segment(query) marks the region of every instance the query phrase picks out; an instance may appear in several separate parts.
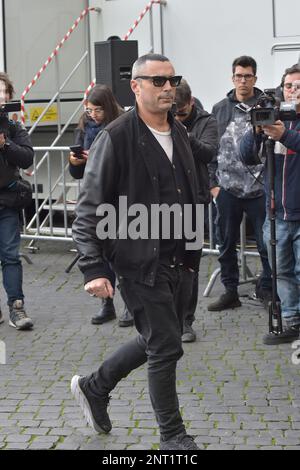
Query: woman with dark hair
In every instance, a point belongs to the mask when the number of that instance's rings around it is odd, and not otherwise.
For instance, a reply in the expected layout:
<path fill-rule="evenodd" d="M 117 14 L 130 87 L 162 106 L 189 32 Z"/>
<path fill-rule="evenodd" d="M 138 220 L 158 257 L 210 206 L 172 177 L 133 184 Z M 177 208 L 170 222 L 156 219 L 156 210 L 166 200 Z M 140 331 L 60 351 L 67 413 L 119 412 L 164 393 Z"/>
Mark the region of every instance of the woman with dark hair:
<path fill-rule="evenodd" d="M 80 179 L 84 176 L 85 165 L 88 157 L 88 152 L 95 138 L 102 129 L 124 112 L 123 110 L 117 102 L 110 88 L 105 85 L 96 85 L 90 93 L 87 99 L 85 111 L 79 121 L 78 127 L 75 132 L 75 144 L 79 145 L 83 148 L 83 152 L 78 157 L 72 151 L 70 154 L 69 161 L 70 165 L 69 170 L 73 178 Z"/>
<path fill-rule="evenodd" d="M 77 128 L 75 132 L 75 144 L 80 145 L 83 149 L 79 155 L 71 152 L 69 158 L 69 170 L 72 177 L 76 179 L 83 178 L 90 147 L 98 134 L 104 127 L 115 119 L 124 112 L 116 100 L 110 88 L 105 85 L 96 85 L 91 91 L 87 98 L 85 112 L 81 117 Z M 112 298 L 103 299 L 102 307 L 100 311 L 92 317 L 91 324 L 102 324 L 116 318 L 115 309 Z M 133 318 L 125 305 L 125 310 L 122 316 L 119 320 L 119 326 L 133 326 Z"/>

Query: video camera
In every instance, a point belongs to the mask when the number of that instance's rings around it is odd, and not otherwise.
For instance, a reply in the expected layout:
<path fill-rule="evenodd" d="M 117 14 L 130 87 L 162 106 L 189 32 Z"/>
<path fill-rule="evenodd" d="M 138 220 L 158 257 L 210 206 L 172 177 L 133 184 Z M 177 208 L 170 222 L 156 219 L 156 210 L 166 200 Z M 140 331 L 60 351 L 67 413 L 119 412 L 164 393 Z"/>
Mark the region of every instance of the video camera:
<path fill-rule="evenodd" d="M 8 135 L 13 124 L 13 123 L 8 117 L 8 113 L 13 112 L 17 112 L 21 110 L 21 102 L 19 101 L 14 101 L 16 102 L 11 102 L 1 105 L 0 106 L 0 133 L 2 134 Z"/>
<path fill-rule="evenodd" d="M 297 119 L 297 112 L 295 103 L 284 102 L 280 102 L 279 99 L 275 95 L 275 89 L 265 89 L 263 93 L 259 97 L 255 106 L 252 107 L 250 112 L 252 125 L 254 126 L 273 125 L 277 120 L 286 121 L 293 121 Z"/>

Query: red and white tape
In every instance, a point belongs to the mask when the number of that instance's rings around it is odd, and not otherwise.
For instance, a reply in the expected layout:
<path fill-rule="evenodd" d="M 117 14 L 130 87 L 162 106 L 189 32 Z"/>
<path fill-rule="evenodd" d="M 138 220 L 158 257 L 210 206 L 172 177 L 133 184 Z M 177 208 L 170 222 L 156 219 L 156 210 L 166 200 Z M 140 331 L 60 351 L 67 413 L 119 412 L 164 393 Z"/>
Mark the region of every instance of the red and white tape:
<path fill-rule="evenodd" d="M 79 23 L 83 20 L 88 13 L 92 11 L 99 11 L 99 8 L 95 7 L 89 7 L 82 11 L 82 12 L 64 37 L 56 47 L 52 53 L 48 58 L 44 64 L 23 92 L 21 98 L 21 119 L 24 125 L 25 121 L 25 98 L 28 93 L 31 89 L 34 84 L 38 81 L 42 74 L 58 53 L 61 48 L 68 39 L 73 32 L 77 27 Z"/>
<path fill-rule="evenodd" d="M 123 39 L 123 40 L 127 40 L 141 21 L 147 12 L 151 9 L 153 4 L 161 4 L 166 3 L 161 1 L 163 0 L 151 0 L 145 8 L 141 13 L 137 20 L 134 23 L 127 33 Z"/>
<path fill-rule="evenodd" d="M 153 4 L 162 4 L 162 5 L 166 4 L 166 0 L 151 0 L 144 9 L 141 13 L 140 15 L 129 30 L 123 39 L 123 40 L 127 41 L 130 36 L 136 28 L 143 18 L 148 11 L 152 8 Z M 86 100 L 89 93 L 96 83 L 96 77 L 91 83 L 85 92 L 84 96 L 84 100 Z"/>

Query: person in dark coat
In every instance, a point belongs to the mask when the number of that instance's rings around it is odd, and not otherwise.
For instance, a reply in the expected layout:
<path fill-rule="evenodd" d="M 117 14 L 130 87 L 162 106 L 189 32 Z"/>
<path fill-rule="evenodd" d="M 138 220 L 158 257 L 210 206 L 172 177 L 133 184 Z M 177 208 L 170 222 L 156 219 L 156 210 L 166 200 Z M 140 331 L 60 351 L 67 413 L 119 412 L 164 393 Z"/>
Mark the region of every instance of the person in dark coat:
<path fill-rule="evenodd" d="M 9 325 L 19 330 L 28 330 L 33 328 L 33 321 L 27 315 L 24 306 L 24 297 L 22 285 L 23 281 L 23 273 L 22 266 L 19 254 L 20 246 L 20 209 L 17 207 L 5 205 L 5 198 L 1 200 L 1 192 L 15 191 L 15 188 L 20 177 L 19 168 L 26 169 L 32 165 L 34 153 L 29 135 L 19 122 L 9 121 L 7 116 L 2 116 L 0 127 L 0 256 L 3 278 L 3 284 L 8 298 L 9 314 Z M 0 73 L 0 105 L 7 103 L 13 98 L 14 91 L 13 84 L 6 73 Z M 0 309 L 0 323 L 3 323 L 4 317 Z"/>
<path fill-rule="evenodd" d="M 209 189 L 209 177 L 207 168 L 207 164 L 216 158 L 218 146 L 218 129 L 217 122 L 214 116 L 197 106 L 189 85 L 186 80 L 182 80 L 176 91 L 176 119 L 182 122 L 188 131 L 189 139 L 193 153 L 199 183 L 207 187 L 207 192 Z M 198 270 L 196 270 L 192 280 L 192 294 L 185 304 L 184 321 L 182 340 L 184 342 L 194 342 L 196 339 L 196 334 L 192 327 L 195 318 L 195 314 L 198 298 Z"/>

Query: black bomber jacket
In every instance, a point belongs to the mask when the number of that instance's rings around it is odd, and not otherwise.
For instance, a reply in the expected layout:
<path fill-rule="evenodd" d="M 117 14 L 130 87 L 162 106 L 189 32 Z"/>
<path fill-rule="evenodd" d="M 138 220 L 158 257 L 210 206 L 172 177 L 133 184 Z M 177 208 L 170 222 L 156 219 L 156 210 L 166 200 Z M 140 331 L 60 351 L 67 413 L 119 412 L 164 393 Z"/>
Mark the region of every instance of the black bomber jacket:
<path fill-rule="evenodd" d="M 98 206 L 105 203 L 113 205 L 117 210 L 119 203 L 119 196 L 127 196 L 128 206 L 137 203 L 143 204 L 149 209 L 152 204 L 159 204 L 159 187 L 158 176 L 151 160 L 152 149 L 147 138 L 150 131 L 137 114 L 137 109 L 133 108 L 108 125 L 96 138 L 92 145 L 86 167 L 80 195 L 76 208 L 76 218 L 73 224 L 73 237 L 80 255 L 79 266 L 84 275 L 85 283 L 97 278 L 104 277 L 111 279 L 103 263 L 103 255 L 110 262 L 115 272 L 119 275 L 151 286 L 154 285 L 159 259 L 159 240 L 150 238 L 133 240 L 119 237 L 121 222 L 118 229 L 118 217 L 117 222 L 118 235 L 116 239 L 100 240 L 97 236 L 96 227 L 101 218 L 96 213 Z M 174 148 L 181 159 L 184 171 L 189 181 L 194 205 L 198 202 L 198 191 L 195 166 L 187 132 L 182 124 L 174 120 L 173 116 L 169 113 L 169 119 Z M 200 255 L 199 251 L 185 251 L 184 265 L 197 269 Z"/>

